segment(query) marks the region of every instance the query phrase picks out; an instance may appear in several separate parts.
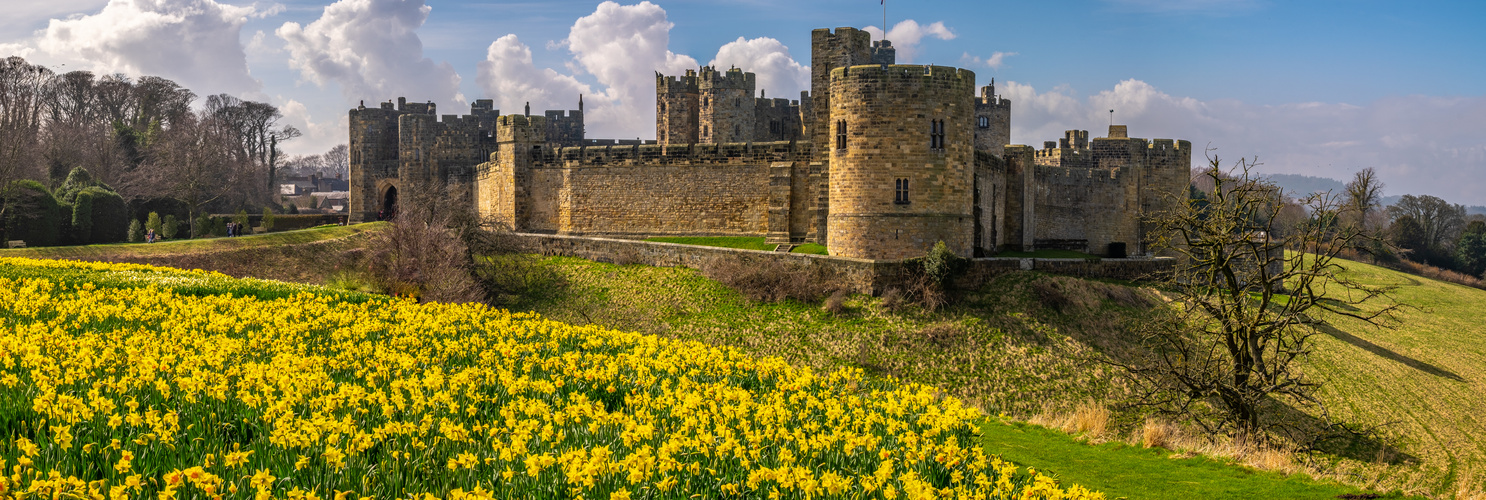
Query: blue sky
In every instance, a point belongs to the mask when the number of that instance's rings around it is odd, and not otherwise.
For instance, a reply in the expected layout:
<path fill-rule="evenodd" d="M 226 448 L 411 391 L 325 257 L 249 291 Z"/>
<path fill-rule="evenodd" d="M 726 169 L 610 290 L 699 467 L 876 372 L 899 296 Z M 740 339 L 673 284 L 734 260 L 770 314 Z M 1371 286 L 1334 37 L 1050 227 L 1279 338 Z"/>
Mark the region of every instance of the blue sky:
<path fill-rule="evenodd" d="M 1225 158 L 1258 156 L 1266 172 L 1315 175 L 1343 179 L 1364 166 L 1378 169 L 1391 194 L 1434 194 L 1458 203 L 1486 205 L 1486 29 L 1486 2 L 1407 2 L 1218 0 L 1102 0 L 1046 2 L 888 0 L 889 35 L 906 61 L 968 67 L 1013 100 L 1013 142 L 1038 145 L 1073 127 L 1103 135 L 1110 107 L 1135 136 L 1188 139 L 1199 149 L 1213 147 Z M 882 6 L 866 1 L 703 0 L 602 3 L 592 1 L 444 2 L 435 0 L 247 1 L 229 0 L 56 0 L 23 3 L 0 23 L 0 50 L 57 67 L 166 76 L 204 95 L 224 92 L 275 103 L 307 136 L 285 146 L 292 153 L 316 153 L 345 140 L 345 111 L 362 99 L 372 103 L 400 96 L 438 102 L 442 113 L 465 113 L 468 101 L 492 97 L 507 114 L 529 100 L 535 109 L 575 107 L 577 92 L 586 93 L 590 137 L 653 137 L 653 71 L 675 73 L 700 64 L 736 65 L 756 72 L 771 97 L 797 96 L 808 74 L 810 29 L 843 26 L 880 28 Z"/>

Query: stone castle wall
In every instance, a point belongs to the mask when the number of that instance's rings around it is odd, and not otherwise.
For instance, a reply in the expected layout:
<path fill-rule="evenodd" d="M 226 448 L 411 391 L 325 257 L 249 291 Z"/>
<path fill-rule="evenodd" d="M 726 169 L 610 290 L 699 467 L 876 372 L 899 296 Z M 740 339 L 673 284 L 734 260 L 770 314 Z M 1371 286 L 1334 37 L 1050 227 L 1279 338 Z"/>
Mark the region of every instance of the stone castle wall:
<path fill-rule="evenodd" d="M 636 237 L 651 235 L 776 235 L 784 239 L 798 233 L 802 239 L 809 232 L 811 200 L 818 189 L 812 188 L 807 149 L 790 142 L 738 144 L 700 144 L 684 147 L 650 144 L 555 148 L 529 139 L 525 143 L 512 137 L 510 146 L 503 141 L 497 160 L 482 166 L 491 172 L 480 181 L 481 199 L 503 200 L 483 208 L 514 230 L 561 234 Z M 524 154 L 521 161 L 507 160 L 506 154 Z M 519 199 L 524 205 L 507 207 L 507 199 Z"/>
<path fill-rule="evenodd" d="M 850 257 L 903 258 L 923 255 L 939 241 L 944 241 L 951 251 L 967 258 L 973 254 L 973 187 L 974 174 L 973 105 L 974 73 L 967 70 L 937 66 L 896 65 L 884 66 L 867 65 L 838 68 L 831 72 L 831 128 L 828 237 L 832 254 Z M 841 134 L 845 135 L 845 148 L 839 147 Z M 900 191 L 906 181 L 906 197 Z"/>

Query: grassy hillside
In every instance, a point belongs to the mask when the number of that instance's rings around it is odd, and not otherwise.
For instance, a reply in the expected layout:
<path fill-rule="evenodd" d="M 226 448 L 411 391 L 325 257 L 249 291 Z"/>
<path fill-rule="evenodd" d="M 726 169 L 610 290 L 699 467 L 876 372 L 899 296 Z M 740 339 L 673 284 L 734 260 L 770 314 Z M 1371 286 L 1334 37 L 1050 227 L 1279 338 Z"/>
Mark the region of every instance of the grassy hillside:
<path fill-rule="evenodd" d="M 186 269 L 206 269 L 238 277 L 252 277 L 318 284 L 322 284 L 348 268 L 352 264 L 376 229 L 385 226 L 384 221 L 346 226 L 332 226 L 230 238 L 212 238 L 169 241 L 151 244 L 127 243 L 100 245 L 45 247 L 0 250 L 0 257 L 19 257 L 151 264 Z"/>
<path fill-rule="evenodd" d="M 1312 375 L 1326 383 L 1321 394 L 1341 420 L 1383 426 L 1383 433 L 1401 444 L 1397 447 L 1358 446 L 1348 452 L 1361 460 L 1402 462 L 1403 467 L 1384 467 L 1343 464 L 1347 472 L 1375 478 L 1384 487 L 1420 487 L 1438 494 L 1479 495 L 1486 486 L 1486 291 L 1408 275 L 1366 264 L 1347 262 L 1350 276 L 1367 283 L 1397 285 L 1396 298 L 1411 307 L 1404 310 L 1393 329 L 1376 328 L 1347 318 L 1333 318 L 1334 328 L 1322 340 L 1312 361 Z"/>
<path fill-rule="evenodd" d="M 1049 411 L 1066 410 L 1084 401 L 1117 397 L 1123 389 L 1099 366 L 1075 360 L 1103 353 L 1116 355 L 1131 344 L 1121 334 L 1154 300 L 1124 285 L 1029 273 L 1010 274 L 963 298 L 962 304 L 933 313 L 912 308 L 890 311 L 876 297 L 849 297 L 839 313 L 826 312 L 817 304 L 757 304 L 691 270 L 610 265 L 569 258 L 519 256 L 534 294 L 509 300 L 508 308 L 534 311 L 570 323 L 603 325 L 740 348 L 754 355 L 778 355 L 795 364 L 820 369 L 848 366 L 933 384 L 988 411 L 1024 417 Z M 1486 291 L 1446 284 L 1357 263 L 1347 263 L 1356 278 L 1369 283 L 1400 285 L 1398 299 L 1419 308 L 1404 311 L 1399 328 L 1384 330 L 1337 319 L 1331 336 L 1322 338 L 1309 374 L 1327 384 L 1322 394 L 1340 420 L 1380 426 L 1395 446 L 1363 442 L 1344 447 L 1327 467 L 1334 476 L 1385 491 L 1399 489 L 1441 496 L 1469 495 L 1482 490 L 1486 449 L 1480 436 L 1486 407 L 1486 307 Z M 257 267 L 236 267 L 241 274 L 286 279 L 274 264 L 299 266 L 300 281 L 320 282 L 340 268 L 339 258 L 354 255 L 368 225 L 239 238 L 158 244 L 2 251 L 0 255 L 30 252 L 105 260 L 172 262 L 193 259 L 207 269 L 232 268 L 238 260 L 264 262 Z M 1088 471 L 1086 456 L 1045 454 L 1028 462 L 1055 471 Z M 1162 462 L 1092 450 L 1111 464 L 1147 463 L 1159 477 Z M 1085 484 L 1114 492 L 1127 491 L 1119 484 L 1094 478 Z M 257 238 L 294 238 L 303 243 L 275 246 Z M 1005 434 L 1004 440 L 1038 439 L 1037 432 L 1018 430 L 1033 437 Z M 1210 498 L 1245 498 L 1244 493 L 1211 494 Z M 1055 442 L 1019 446 L 1059 448 Z M 1273 497 L 1260 487 L 1248 495 Z M 166 254 L 174 243 L 184 253 Z M 1170 476 L 1169 481 L 1186 483 L 1191 480 Z M 1226 482 L 1220 474 L 1205 480 Z M 1131 497 L 1155 495 L 1154 489 Z"/>
<path fill-rule="evenodd" d="M 825 370 L 841 366 L 861 367 L 872 373 L 932 384 L 982 407 L 987 413 L 1025 417 L 1044 412 L 1065 410 L 1083 401 L 1116 398 L 1122 389 L 1102 366 L 1077 359 L 1126 349 L 1129 340 L 1118 335 L 1128 321 L 1138 321 L 1144 309 L 1155 304 L 1151 295 L 1122 285 L 1031 273 L 1009 274 L 962 298 L 961 304 L 932 313 L 912 307 L 890 312 L 877 297 L 849 297 L 840 313 L 825 312 L 820 305 L 792 302 L 759 304 L 689 269 L 615 265 L 562 257 L 534 258 L 542 271 L 531 274 L 535 287 L 549 292 L 510 304 L 511 309 L 534 311 L 565 322 L 603 325 L 662 334 L 674 338 L 742 348 L 745 352 L 783 357 L 792 363 Z M 1119 445 L 1087 446 L 1062 433 L 1023 424 L 1001 425 L 993 418 L 983 428 L 983 445 L 993 454 L 1025 462 L 1067 480 L 1110 492 L 1112 498 L 1331 498 L 1361 490 L 1331 482 L 1260 472 L 1225 461 Z"/>

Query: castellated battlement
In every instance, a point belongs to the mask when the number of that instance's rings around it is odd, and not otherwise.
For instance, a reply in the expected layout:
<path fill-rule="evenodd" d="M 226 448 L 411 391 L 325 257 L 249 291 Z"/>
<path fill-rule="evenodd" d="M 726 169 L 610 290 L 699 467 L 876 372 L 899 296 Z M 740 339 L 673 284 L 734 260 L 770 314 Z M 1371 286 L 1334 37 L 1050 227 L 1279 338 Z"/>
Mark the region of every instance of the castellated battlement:
<path fill-rule="evenodd" d="M 831 69 L 830 78 L 833 83 L 838 79 L 873 80 L 904 82 L 916 80 L 938 82 L 953 82 L 956 91 L 965 91 L 965 96 L 972 96 L 976 73 L 967 69 L 942 66 L 920 65 L 872 65 L 868 64 Z"/>
<path fill-rule="evenodd" d="M 504 115 L 497 119 L 496 141 L 500 143 L 520 142 L 525 143 L 546 143 L 546 118 L 542 116 Z"/>
<path fill-rule="evenodd" d="M 699 90 L 698 78 L 695 70 L 687 70 L 684 76 L 667 76 L 657 72 L 655 74 L 657 81 L 657 87 L 658 93 L 697 93 Z"/>
<path fill-rule="evenodd" d="M 657 144 L 618 144 L 595 146 L 541 148 L 532 152 L 531 163 L 532 168 L 625 167 L 730 165 L 750 165 L 807 160 L 810 153 L 809 146 L 791 141 L 774 142 L 702 144 L 678 147 L 674 146 L 667 147 Z"/>
<path fill-rule="evenodd" d="M 722 89 L 745 90 L 751 94 L 755 88 L 756 74 L 736 68 L 731 68 L 724 72 L 720 72 L 716 68 L 709 66 L 703 66 L 700 71 L 698 79 L 698 88 L 703 91 L 714 89 Z"/>
<path fill-rule="evenodd" d="M 981 95 L 975 98 L 975 103 L 977 108 L 985 106 L 1010 109 L 1011 104 L 1011 100 L 996 94 L 994 84 L 981 87 Z"/>

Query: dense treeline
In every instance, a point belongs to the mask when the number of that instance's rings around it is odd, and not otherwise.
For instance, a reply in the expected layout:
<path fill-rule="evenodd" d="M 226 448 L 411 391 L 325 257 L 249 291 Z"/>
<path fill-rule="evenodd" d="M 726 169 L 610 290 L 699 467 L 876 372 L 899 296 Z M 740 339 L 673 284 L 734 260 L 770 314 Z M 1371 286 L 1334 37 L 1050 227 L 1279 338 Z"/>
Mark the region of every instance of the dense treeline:
<path fill-rule="evenodd" d="M 1384 186 L 1372 168 L 1366 168 L 1354 174 L 1341 193 L 1332 193 L 1345 208 L 1334 221 L 1314 221 L 1312 214 L 1290 197 L 1276 193 L 1277 202 L 1283 204 L 1277 215 L 1279 228 L 1319 222 L 1340 227 L 1344 225 L 1358 227 L 1369 237 L 1360 239 L 1349 255 L 1384 264 L 1412 268 L 1411 264 L 1420 264 L 1462 274 L 1468 284 L 1479 286 L 1486 269 L 1486 215 L 1468 215 L 1465 206 L 1428 195 L 1404 195 L 1391 205 L 1383 206 Z M 1206 199 L 1212 192 L 1212 183 L 1201 181 L 1206 175 L 1204 170 L 1194 170 L 1191 196 L 1199 200 Z"/>
<path fill-rule="evenodd" d="M 201 213 L 259 212 L 263 209 L 279 210 L 275 188 L 288 168 L 333 174 L 345 172 L 345 146 L 338 146 L 325 155 L 285 158 L 279 145 L 302 135 L 296 128 L 279 123 L 283 116 L 275 106 L 223 94 L 207 96 L 196 110 L 198 95 L 170 80 L 154 76 L 96 75 L 85 70 L 60 74 L 15 56 L 0 60 L 0 240 L 25 240 L 29 246 L 124 241 L 131 222 L 141 222 L 152 212 L 169 216 L 190 227 L 182 234 L 200 234 L 194 227 Z"/>

